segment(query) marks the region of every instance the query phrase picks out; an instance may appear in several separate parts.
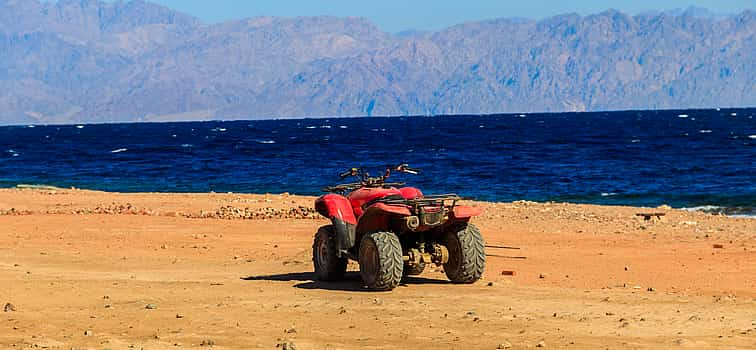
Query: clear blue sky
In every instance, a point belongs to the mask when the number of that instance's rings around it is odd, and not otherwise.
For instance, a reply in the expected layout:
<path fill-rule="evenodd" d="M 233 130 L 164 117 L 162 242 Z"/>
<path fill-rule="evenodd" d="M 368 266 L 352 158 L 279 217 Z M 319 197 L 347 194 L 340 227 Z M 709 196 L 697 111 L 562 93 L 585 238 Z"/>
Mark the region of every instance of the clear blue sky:
<path fill-rule="evenodd" d="M 147 0 L 200 17 L 207 22 L 218 22 L 230 19 L 260 16 L 311 16 L 316 15 L 359 16 L 369 18 L 385 31 L 396 32 L 409 29 L 429 30 L 438 29 L 463 22 L 502 17 L 542 18 L 554 15 L 575 12 L 581 14 L 598 13 L 609 8 L 613 8 L 632 14 L 653 10 L 666 10 L 694 6 L 706 8 L 716 13 L 735 13 L 749 8 L 753 10 L 756 6 L 756 0 L 566 0 L 365 0 Z"/>

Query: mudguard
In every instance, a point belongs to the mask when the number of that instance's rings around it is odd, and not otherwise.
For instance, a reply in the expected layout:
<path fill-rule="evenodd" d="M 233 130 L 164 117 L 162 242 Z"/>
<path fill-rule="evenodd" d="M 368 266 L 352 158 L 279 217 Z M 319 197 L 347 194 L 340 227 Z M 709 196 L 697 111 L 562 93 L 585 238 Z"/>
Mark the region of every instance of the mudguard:
<path fill-rule="evenodd" d="M 390 219 L 395 216 L 407 216 L 411 215 L 410 209 L 408 207 L 401 205 L 390 205 L 383 203 L 376 203 L 366 209 L 365 213 L 361 216 L 356 229 L 357 238 L 361 239 L 364 234 L 380 230 L 384 230 L 390 226 Z"/>
<path fill-rule="evenodd" d="M 328 194 L 318 198 L 315 202 L 315 209 L 323 216 L 331 219 L 336 235 L 336 240 L 340 257 L 342 250 L 347 250 L 353 247 L 356 243 L 355 230 L 357 223 L 354 213 L 348 199 L 342 196 L 335 194 Z"/>
<path fill-rule="evenodd" d="M 481 215 L 482 213 L 482 209 L 478 207 L 466 206 L 455 206 L 453 209 L 453 217 L 456 219 L 469 220 L 470 217 Z"/>

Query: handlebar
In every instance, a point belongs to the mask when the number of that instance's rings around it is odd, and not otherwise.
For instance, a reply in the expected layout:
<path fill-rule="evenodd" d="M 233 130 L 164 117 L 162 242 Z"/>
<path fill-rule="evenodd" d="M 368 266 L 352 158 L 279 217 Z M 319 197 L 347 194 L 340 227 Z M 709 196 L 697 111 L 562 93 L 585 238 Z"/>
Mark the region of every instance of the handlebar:
<path fill-rule="evenodd" d="M 363 187 L 373 187 L 396 186 L 404 185 L 404 183 L 386 183 L 385 180 L 390 176 L 392 171 L 414 174 L 417 174 L 421 171 L 418 169 L 410 168 L 408 164 L 404 163 L 395 166 L 387 166 L 383 176 L 375 177 L 370 177 L 368 173 L 362 168 L 352 168 L 339 174 L 341 180 L 352 176 L 360 178 L 360 183 L 352 183 L 322 188 L 324 192 L 344 192 L 357 189 Z"/>

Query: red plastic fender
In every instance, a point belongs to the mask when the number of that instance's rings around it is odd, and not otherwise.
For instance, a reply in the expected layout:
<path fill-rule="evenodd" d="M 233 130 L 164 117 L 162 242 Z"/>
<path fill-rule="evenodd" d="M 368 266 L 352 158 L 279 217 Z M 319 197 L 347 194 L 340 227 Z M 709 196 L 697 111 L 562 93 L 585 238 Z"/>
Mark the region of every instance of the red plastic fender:
<path fill-rule="evenodd" d="M 453 216 L 458 219 L 469 218 L 475 216 L 481 215 L 483 211 L 480 207 L 464 206 L 455 206 L 453 209 Z"/>
<path fill-rule="evenodd" d="M 383 203 L 376 203 L 369 208 L 374 208 L 386 212 L 393 214 L 404 215 L 402 216 L 407 216 L 411 215 L 410 209 L 405 206 L 394 205 L 390 205 Z"/>
<path fill-rule="evenodd" d="M 328 194 L 323 196 L 322 196 L 315 201 L 315 208 L 320 214 L 330 219 L 338 219 L 344 222 L 355 226 L 357 223 L 352 207 L 347 198 L 336 194 Z"/>
<path fill-rule="evenodd" d="M 406 187 L 399 189 L 399 190 L 405 199 L 413 199 L 423 197 L 423 193 L 418 189 L 413 187 Z"/>

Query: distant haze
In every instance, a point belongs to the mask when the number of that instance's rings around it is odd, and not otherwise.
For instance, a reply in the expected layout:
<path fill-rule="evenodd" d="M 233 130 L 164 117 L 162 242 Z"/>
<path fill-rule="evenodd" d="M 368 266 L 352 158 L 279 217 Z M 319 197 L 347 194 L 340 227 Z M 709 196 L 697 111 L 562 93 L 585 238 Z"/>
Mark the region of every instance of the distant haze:
<path fill-rule="evenodd" d="M 661 12 L 692 7 L 707 8 L 719 15 L 738 13 L 748 9 L 754 9 L 755 4 L 753 0 L 668 0 L 664 1 L 652 0 L 573 0 L 569 1 L 549 0 L 411 0 L 392 0 L 370 1 L 338 0 L 319 1 L 305 0 L 152 0 L 156 3 L 196 16 L 208 23 L 215 23 L 248 17 L 267 16 L 278 16 L 289 17 L 326 15 L 344 17 L 355 16 L 364 17 L 375 23 L 382 30 L 394 33 L 410 30 L 438 30 L 460 23 L 507 17 L 511 18 L 516 17 L 534 19 L 541 19 L 561 14 L 572 13 L 587 15 L 604 11 L 611 8 L 633 15 L 648 12 Z"/>
<path fill-rule="evenodd" d="M 369 20 L 357 17 L 262 17 L 209 24 L 189 15 L 144 1 L 110 3 L 93 0 L 61 0 L 53 3 L 34 0 L 0 0 L 0 124 L 279 118 L 324 116 L 475 114 L 511 112 L 542 112 L 756 106 L 756 41 L 756 15 L 750 10 L 722 17 L 700 9 L 632 16 L 612 10 L 586 16 L 564 15 L 539 20 L 501 19 L 467 23 L 432 32 L 387 33 Z"/>

